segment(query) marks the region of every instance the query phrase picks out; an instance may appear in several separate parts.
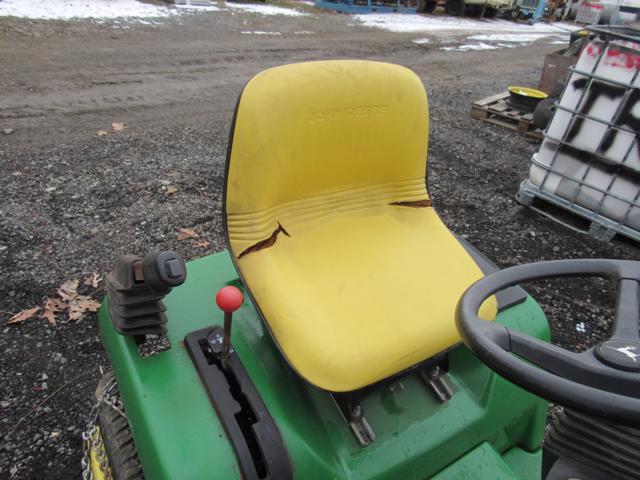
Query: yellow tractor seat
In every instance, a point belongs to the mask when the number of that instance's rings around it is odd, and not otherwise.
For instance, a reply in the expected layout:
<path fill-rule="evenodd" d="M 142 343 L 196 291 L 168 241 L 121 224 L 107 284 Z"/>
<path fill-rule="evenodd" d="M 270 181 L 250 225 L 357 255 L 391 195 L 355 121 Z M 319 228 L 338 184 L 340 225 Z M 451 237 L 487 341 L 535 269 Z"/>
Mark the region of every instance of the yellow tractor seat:
<path fill-rule="evenodd" d="M 320 61 L 278 67 L 261 72 L 246 85 L 238 103 L 227 163 L 224 205 L 227 239 L 237 270 L 282 353 L 294 369 L 311 384 L 334 393 L 360 389 L 401 372 L 448 349 L 460 341 L 454 322 L 455 305 L 466 288 L 482 276 L 480 269 L 439 218 L 430 202 L 425 183 L 428 133 L 428 103 L 422 82 L 412 71 L 396 65 L 362 61 Z M 481 312 L 484 318 L 493 319 L 496 308 L 493 299 L 486 302 Z"/>

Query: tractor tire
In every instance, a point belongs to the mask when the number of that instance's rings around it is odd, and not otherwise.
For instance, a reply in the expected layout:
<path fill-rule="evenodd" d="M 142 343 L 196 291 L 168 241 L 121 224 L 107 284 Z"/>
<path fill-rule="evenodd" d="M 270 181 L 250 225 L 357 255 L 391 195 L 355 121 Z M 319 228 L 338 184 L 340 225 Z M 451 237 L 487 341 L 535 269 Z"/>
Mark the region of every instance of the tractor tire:
<path fill-rule="evenodd" d="M 445 7 L 445 11 L 448 15 L 455 16 L 462 16 L 465 12 L 465 0 L 447 0 Z"/>
<path fill-rule="evenodd" d="M 108 458 L 112 476 L 114 480 L 143 480 L 144 477 L 127 418 L 114 408 L 105 402 L 101 402 L 98 412 L 98 424 Z M 109 371 L 101 380 L 96 391 L 96 396 L 101 395 L 107 382 L 111 380 L 113 374 Z M 121 405 L 119 394 L 117 388 L 109 395 Z"/>
<path fill-rule="evenodd" d="M 436 1 L 427 1 L 426 4 L 424 11 L 424 13 L 429 13 L 429 14 L 434 12 L 438 5 L 438 2 Z"/>
<path fill-rule="evenodd" d="M 534 112 L 532 121 L 535 126 L 541 130 L 544 130 L 548 125 L 555 111 L 556 107 L 556 99 L 552 98 L 547 98 L 539 102 Z"/>
<path fill-rule="evenodd" d="M 467 5 L 465 9 L 465 15 L 472 17 L 482 17 L 484 13 L 485 7 L 484 5 Z"/>
<path fill-rule="evenodd" d="M 498 12 L 498 10 L 494 8 L 488 7 L 487 6 L 484 13 L 484 17 L 487 18 L 494 18 L 497 16 Z"/>

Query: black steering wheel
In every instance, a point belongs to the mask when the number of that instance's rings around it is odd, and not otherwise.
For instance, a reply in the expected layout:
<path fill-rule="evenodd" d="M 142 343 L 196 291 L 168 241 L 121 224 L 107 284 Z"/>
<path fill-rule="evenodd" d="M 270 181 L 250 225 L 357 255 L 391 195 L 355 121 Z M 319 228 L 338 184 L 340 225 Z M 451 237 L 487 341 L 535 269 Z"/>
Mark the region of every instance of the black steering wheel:
<path fill-rule="evenodd" d="M 456 313 L 456 325 L 464 343 L 483 363 L 506 379 L 535 394 L 555 403 L 580 410 L 610 421 L 640 427 L 640 261 L 594 259 L 548 261 L 512 267 L 492 273 L 469 287 L 458 302 Z M 509 329 L 498 323 L 481 320 L 478 316 L 479 308 L 487 298 L 499 291 L 522 282 L 551 277 L 595 277 L 609 278 L 616 283 L 616 304 L 613 332 L 609 339 L 584 352 L 576 353 Z"/>

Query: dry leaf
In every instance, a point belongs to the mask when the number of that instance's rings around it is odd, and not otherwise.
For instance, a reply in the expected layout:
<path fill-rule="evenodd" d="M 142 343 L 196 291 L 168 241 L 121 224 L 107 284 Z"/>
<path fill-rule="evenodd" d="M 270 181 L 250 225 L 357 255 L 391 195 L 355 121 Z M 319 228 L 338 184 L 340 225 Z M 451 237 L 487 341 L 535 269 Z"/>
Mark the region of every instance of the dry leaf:
<path fill-rule="evenodd" d="M 69 309 L 68 316 L 69 314 L 69 319 L 73 321 L 79 321 L 83 319 L 84 317 L 84 312 L 78 305 L 74 304 L 70 304 Z"/>
<path fill-rule="evenodd" d="M 207 248 L 210 244 L 210 242 L 206 241 L 199 241 L 201 242 L 197 242 L 193 243 L 193 247 L 198 248 Z"/>
<path fill-rule="evenodd" d="M 5 323 L 9 324 L 13 324 L 20 323 L 34 316 L 40 309 L 40 307 L 35 307 L 23 310 L 12 317 Z"/>
<path fill-rule="evenodd" d="M 177 192 L 178 190 L 175 186 L 171 185 L 170 185 L 168 187 L 167 185 L 166 192 L 168 194 L 173 194 Z"/>
<path fill-rule="evenodd" d="M 98 137 L 102 137 L 107 136 L 108 132 L 104 130 L 98 130 L 96 133 L 96 134 Z"/>
<path fill-rule="evenodd" d="M 75 279 L 64 282 L 58 289 L 57 292 L 60 297 L 63 301 L 68 302 L 72 300 L 78 296 L 77 289 L 79 285 L 79 280 Z"/>
<path fill-rule="evenodd" d="M 179 231 L 180 232 L 178 236 L 177 240 L 180 241 L 191 238 L 198 238 L 199 235 L 194 231 L 190 229 L 182 228 L 180 228 Z"/>
<path fill-rule="evenodd" d="M 93 272 L 86 280 L 85 278 L 84 284 L 86 287 L 90 287 L 95 289 L 98 288 L 99 283 L 102 281 L 102 277 L 96 272 Z"/>
<path fill-rule="evenodd" d="M 128 128 L 127 124 L 124 123 L 114 122 L 112 124 L 112 130 L 115 131 L 122 131 Z"/>
<path fill-rule="evenodd" d="M 87 311 L 93 312 L 97 312 L 101 305 L 101 303 L 95 300 L 90 297 L 85 297 L 81 299 L 80 298 L 79 304 L 80 302 L 81 307 Z"/>
<path fill-rule="evenodd" d="M 45 304 L 43 313 L 40 316 L 40 318 L 46 319 L 50 325 L 56 325 L 56 314 L 67 309 L 69 305 L 57 299 L 48 298 Z"/>
<path fill-rule="evenodd" d="M 100 303 L 94 300 L 90 297 L 83 295 L 79 295 L 69 303 L 69 319 L 75 321 L 79 321 L 84 318 L 84 314 L 88 311 L 92 312 L 96 312 L 100 307 Z"/>

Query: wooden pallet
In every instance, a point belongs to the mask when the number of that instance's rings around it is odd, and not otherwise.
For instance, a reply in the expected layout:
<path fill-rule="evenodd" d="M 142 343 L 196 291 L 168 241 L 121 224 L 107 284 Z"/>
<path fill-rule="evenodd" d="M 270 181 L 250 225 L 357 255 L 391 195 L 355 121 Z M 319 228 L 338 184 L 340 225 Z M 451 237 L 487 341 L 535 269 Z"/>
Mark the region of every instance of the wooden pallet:
<path fill-rule="evenodd" d="M 471 114 L 472 117 L 489 123 L 505 127 L 522 133 L 532 138 L 538 139 L 542 139 L 542 133 L 533 123 L 533 113 L 520 111 L 510 106 L 507 102 L 510 92 L 506 91 L 472 103 Z"/>
<path fill-rule="evenodd" d="M 523 205 L 560 224 L 576 232 L 589 235 L 598 239 L 609 242 L 618 235 L 623 236 L 640 243 L 640 231 L 636 230 L 629 225 L 619 224 L 616 220 L 610 219 L 580 206 L 572 204 L 567 200 L 539 190 L 528 181 L 524 181 L 516 195 L 517 201 Z"/>

